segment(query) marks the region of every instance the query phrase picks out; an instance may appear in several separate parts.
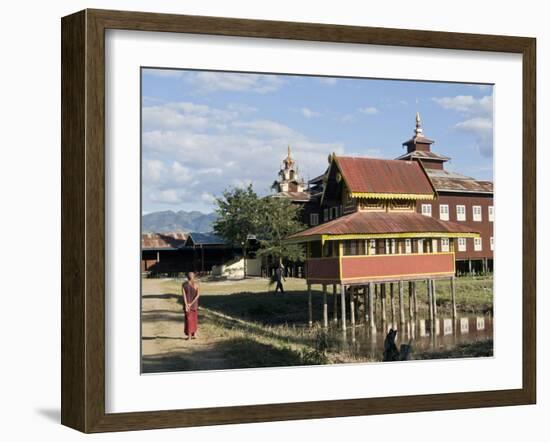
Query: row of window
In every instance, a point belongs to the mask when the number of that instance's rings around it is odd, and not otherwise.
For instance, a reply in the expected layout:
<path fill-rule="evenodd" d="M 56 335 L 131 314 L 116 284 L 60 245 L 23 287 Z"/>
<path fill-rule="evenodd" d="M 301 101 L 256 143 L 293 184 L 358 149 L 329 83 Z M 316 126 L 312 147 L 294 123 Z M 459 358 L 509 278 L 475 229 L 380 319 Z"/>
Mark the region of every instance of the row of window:
<path fill-rule="evenodd" d="M 449 204 L 439 204 L 439 217 L 441 220 L 448 221 L 449 219 Z M 466 205 L 456 205 L 456 217 L 457 221 L 466 221 Z M 482 222 L 482 206 L 474 205 L 472 208 L 472 217 L 473 221 L 478 222 Z M 428 216 L 432 216 L 432 204 L 422 204 L 421 209 L 422 215 Z M 488 218 L 489 222 L 494 222 L 494 210 L 493 206 L 488 206 Z"/>
<path fill-rule="evenodd" d="M 458 238 L 458 250 L 459 252 L 463 252 L 467 251 L 467 242 L 465 238 Z M 474 251 L 481 251 L 483 250 L 482 245 L 482 239 L 480 238 L 474 238 Z M 490 237 L 490 251 L 494 250 L 494 242 L 493 237 Z"/>
<path fill-rule="evenodd" d="M 336 206 L 329 208 L 324 208 L 323 213 L 323 223 L 333 219 L 337 218 L 343 214 L 343 210 L 342 206 Z M 319 213 L 310 213 L 310 225 L 315 226 L 319 224 Z"/>
<path fill-rule="evenodd" d="M 407 239 L 399 242 L 395 239 L 386 239 L 380 240 L 373 239 L 369 240 L 352 240 L 344 241 L 344 255 L 365 255 L 388 254 L 404 253 L 409 254 L 413 253 L 413 244 L 411 239 Z M 414 253 L 438 253 L 438 239 L 416 239 Z M 441 252 L 450 252 L 450 238 L 441 238 Z M 458 251 L 463 252 L 467 251 L 467 242 L 466 238 L 458 238 Z M 482 251 L 482 238 L 474 238 L 474 251 Z M 324 256 L 332 256 L 335 251 L 327 248 L 324 252 Z M 493 237 L 490 237 L 490 250 L 494 249 Z"/>

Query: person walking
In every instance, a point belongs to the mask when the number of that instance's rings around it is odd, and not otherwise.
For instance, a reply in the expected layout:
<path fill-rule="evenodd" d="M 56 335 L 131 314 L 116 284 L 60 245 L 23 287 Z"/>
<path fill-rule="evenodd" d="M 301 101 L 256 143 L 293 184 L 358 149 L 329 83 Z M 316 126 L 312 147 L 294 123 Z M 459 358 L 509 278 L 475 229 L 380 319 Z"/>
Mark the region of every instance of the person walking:
<path fill-rule="evenodd" d="M 275 293 L 275 295 L 280 288 L 281 294 L 285 295 L 284 294 L 283 280 L 286 281 L 286 280 L 284 276 L 284 268 L 282 264 L 282 262 L 279 267 L 275 270 L 275 280 L 276 284 Z"/>
<path fill-rule="evenodd" d="M 183 300 L 185 321 L 184 328 L 184 332 L 186 336 L 185 340 L 195 339 L 198 326 L 198 302 L 200 295 L 199 285 L 197 279 L 196 281 L 194 272 L 189 272 L 187 275 L 187 280 L 182 285 L 182 294 Z"/>

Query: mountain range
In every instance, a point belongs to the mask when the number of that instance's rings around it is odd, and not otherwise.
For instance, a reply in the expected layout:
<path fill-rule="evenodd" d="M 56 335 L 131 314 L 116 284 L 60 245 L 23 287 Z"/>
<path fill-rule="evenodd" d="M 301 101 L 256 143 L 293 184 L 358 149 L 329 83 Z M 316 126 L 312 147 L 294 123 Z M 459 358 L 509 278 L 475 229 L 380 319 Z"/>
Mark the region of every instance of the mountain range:
<path fill-rule="evenodd" d="M 212 225 L 216 218 L 216 213 L 209 213 L 205 214 L 198 211 L 192 211 L 188 212 L 181 210 L 177 212 L 169 210 L 165 211 L 153 212 L 148 214 L 142 215 L 142 232 L 160 233 L 175 232 L 212 232 Z"/>

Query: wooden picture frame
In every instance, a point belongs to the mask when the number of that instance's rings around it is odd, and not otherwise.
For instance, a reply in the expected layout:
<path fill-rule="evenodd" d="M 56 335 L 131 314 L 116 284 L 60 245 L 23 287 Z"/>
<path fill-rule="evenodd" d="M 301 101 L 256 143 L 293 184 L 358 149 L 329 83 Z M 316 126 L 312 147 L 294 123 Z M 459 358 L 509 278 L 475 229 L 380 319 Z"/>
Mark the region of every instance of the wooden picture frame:
<path fill-rule="evenodd" d="M 86 432 L 99 432 L 300 419 L 530 404 L 536 401 L 536 93 L 536 40 L 532 38 L 302 23 L 99 10 L 85 10 L 62 18 L 62 384 L 62 424 Z M 105 412 L 105 268 L 105 33 L 107 29 L 136 30 L 330 42 L 500 52 L 521 54 L 523 69 L 523 309 L 523 361 L 523 383 L 520 389 L 291 403 L 109 414 Z"/>

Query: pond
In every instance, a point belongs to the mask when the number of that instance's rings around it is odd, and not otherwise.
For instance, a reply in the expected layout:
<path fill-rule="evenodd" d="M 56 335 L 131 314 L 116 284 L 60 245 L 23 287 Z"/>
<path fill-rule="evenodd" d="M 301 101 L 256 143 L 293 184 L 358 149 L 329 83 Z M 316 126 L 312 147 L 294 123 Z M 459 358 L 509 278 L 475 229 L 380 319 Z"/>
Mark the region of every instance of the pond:
<path fill-rule="evenodd" d="M 380 360 L 384 351 L 384 342 L 386 335 L 390 328 L 399 330 L 395 342 L 398 349 L 401 344 L 410 344 L 412 351 L 412 359 L 422 359 L 431 358 L 428 354 L 452 351 L 462 345 L 491 340 L 493 336 L 493 318 L 489 316 L 460 316 L 455 319 L 449 318 L 439 318 L 434 321 L 433 330 L 430 326 L 430 321 L 426 319 L 419 319 L 405 322 L 401 328 L 398 324 L 387 323 L 378 325 L 376 332 L 372 332 L 367 324 L 349 328 L 345 332 L 334 328 L 329 330 L 328 337 L 331 347 L 338 351 L 347 353 L 353 356 L 370 358 Z"/>

